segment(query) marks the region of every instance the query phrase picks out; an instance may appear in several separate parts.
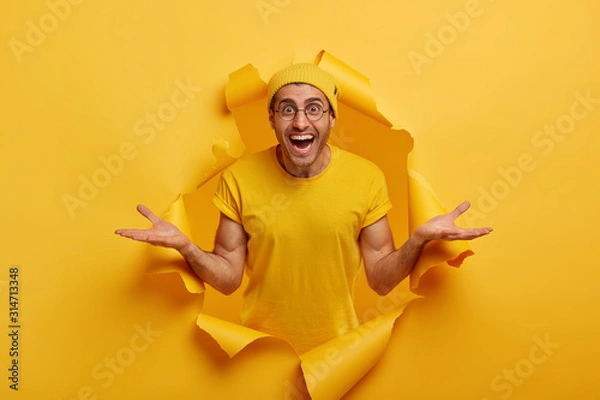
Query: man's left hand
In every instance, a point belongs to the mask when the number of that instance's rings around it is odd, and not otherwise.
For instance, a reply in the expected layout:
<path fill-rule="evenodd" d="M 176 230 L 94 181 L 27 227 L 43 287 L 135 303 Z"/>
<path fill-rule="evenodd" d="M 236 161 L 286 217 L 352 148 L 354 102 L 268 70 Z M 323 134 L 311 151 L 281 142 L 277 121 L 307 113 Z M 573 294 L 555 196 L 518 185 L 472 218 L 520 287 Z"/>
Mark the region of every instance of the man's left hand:
<path fill-rule="evenodd" d="M 471 240 L 488 234 L 494 230 L 490 227 L 478 228 L 462 228 L 455 225 L 454 221 L 470 207 L 470 203 L 466 201 L 462 203 L 451 212 L 446 214 L 437 216 L 425 222 L 415 230 L 414 235 L 425 243 L 434 240 Z"/>

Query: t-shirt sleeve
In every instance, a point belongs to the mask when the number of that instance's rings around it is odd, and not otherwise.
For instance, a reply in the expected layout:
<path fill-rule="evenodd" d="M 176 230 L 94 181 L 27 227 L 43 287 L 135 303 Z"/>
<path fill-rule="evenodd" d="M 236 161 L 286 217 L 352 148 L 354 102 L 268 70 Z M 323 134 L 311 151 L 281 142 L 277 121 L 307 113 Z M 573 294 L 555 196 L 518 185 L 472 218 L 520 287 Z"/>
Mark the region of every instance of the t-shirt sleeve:
<path fill-rule="evenodd" d="M 237 223 L 242 224 L 241 209 L 241 200 L 239 188 L 235 179 L 230 170 L 226 169 L 221 176 L 216 191 L 211 200 L 212 203 L 225 215 Z"/>
<path fill-rule="evenodd" d="M 392 207 L 387 188 L 385 177 L 381 170 L 377 169 L 372 179 L 369 191 L 369 198 L 370 206 L 365 217 L 361 229 L 372 224 L 380 219 L 388 213 Z"/>

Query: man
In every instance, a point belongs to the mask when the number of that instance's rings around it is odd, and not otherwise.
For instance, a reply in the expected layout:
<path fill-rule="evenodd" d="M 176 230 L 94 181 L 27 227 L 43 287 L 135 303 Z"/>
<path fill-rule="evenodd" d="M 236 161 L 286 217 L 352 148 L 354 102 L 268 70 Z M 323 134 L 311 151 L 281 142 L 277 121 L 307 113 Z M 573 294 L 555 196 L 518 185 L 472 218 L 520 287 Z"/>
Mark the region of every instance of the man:
<path fill-rule="evenodd" d="M 410 273 L 426 244 L 433 240 L 468 240 L 490 233 L 492 228 L 463 229 L 456 226 L 453 221 L 470 206 L 466 201 L 449 214 L 438 216 L 421 225 L 399 249 L 395 249 L 391 230 L 386 215 L 391 207 L 383 174 L 373 163 L 327 143 L 330 133 L 336 121 L 338 89 L 333 78 L 313 64 L 295 64 L 275 74 L 268 84 L 269 120 L 279 145 L 240 160 L 224 171 L 212 202 L 221 212 L 213 252 L 203 251 L 173 225 L 159 218 L 141 204 L 137 210 L 153 223 L 153 228 L 116 230 L 118 235 L 178 250 L 198 277 L 224 294 L 230 294 L 240 286 L 245 268 L 249 278 L 240 319 L 244 325 L 286 339 L 300 354 L 358 326 L 353 304 L 354 283 L 363 262 L 368 283 L 379 295 L 385 295 Z M 266 204 L 278 205 L 268 216 L 260 210 Z"/>

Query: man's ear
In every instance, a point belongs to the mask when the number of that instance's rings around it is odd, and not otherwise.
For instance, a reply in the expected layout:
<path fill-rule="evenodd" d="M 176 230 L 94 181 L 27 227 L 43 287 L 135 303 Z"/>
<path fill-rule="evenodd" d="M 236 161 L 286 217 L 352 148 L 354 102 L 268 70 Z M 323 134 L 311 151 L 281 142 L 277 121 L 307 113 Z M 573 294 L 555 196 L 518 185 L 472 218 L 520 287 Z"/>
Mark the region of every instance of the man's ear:
<path fill-rule="evenodd" d="M 271 109 L 269 109 L 269 122 L 272 129 L 275 130 L 275 122 L 274 117 L 275 119 L 275 114 L 273 110 Z"/>
<path fill-rule="evenodd" d="M 330 129 L 332 129 L 335 125 L 336 117 L 332 114 L 334 113 L 330 113 L 329 115 L 330 121 Z"/>

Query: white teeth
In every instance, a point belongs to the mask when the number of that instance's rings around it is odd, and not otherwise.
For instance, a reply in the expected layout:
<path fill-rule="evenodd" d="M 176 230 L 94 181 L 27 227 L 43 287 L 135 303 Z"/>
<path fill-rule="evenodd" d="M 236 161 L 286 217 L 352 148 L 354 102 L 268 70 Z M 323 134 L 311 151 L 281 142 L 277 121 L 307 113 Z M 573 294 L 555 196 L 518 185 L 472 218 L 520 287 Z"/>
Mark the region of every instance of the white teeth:
<path fill-rule="evenodd" d="M 294 135 L 289 137 L 293 140 L 309 140 L 313 139 L 313 136 L 311 135 Z"/>

